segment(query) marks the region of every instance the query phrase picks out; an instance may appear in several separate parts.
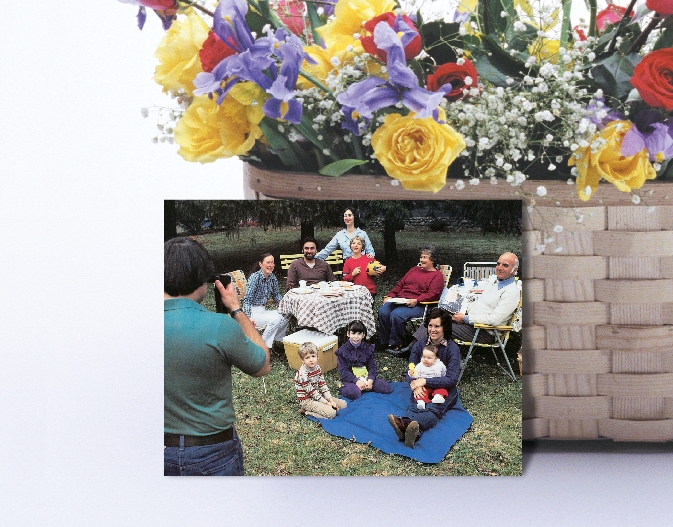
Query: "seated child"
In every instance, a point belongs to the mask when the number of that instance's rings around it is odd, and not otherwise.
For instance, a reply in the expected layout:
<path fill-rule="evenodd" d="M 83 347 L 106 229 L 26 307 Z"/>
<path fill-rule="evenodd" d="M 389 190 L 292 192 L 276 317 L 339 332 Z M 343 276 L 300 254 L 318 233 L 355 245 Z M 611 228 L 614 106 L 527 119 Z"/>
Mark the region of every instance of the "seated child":
<path fill-rule="evenodd" d="M 319 418 L 334 418 L 338 410 L 348 406 L 345 400 L 333 398 L 327 386 L 321 369 L 318 363 L 318 350 L 316 345 L 310 341 L 299 345 L 298 354 L 303 363 L 295 377 L 295 386 L 300 405 L 300 412 Z"/>
<path fill-rule="evenodd" d="M 409 375 L 412 379 L 423 378 L 442 377 L 446 375 L 446 368 L 442 361 L 437 357 L 437 347 L 430 344 L 424 347 L 422 353 L 421 362 L 414 366 L 412 362 L 409 365 Z M 426 409 L 426 403 L 444 403 L 448 396 L 448 392 L 445 388 L 433 389 L 426 387 L 425 397 L 417 398 L 412 393 L 412 397 L 417 401 L 417 409 Z"/>
<path fill-rule="evenodd" d="M 342 383 L 338 393 L 351 400 L 359 399 L 363 392 L 370 391 L 385 394 L 391 393 L 392 389 L 386 380 L 377 377 L 377 370 L 374 353 L 374 345 L 364 342 L 366 335 L 366 328 L 361 321 L 357 320 L 350 323 L 347 328 L 347 335 L 348 339 L 336 352 L 338 369 Z"/>
<path fill-rule="evenodd" d="M 375 259 L 366 255 L 362 254 L 364 247 L 364 241 L 362 237 L 358 236 L 354 236 L 350 243 L 350 247 L 353 253 L 344 263 L 343 268 L 343 279 L 350 282 L 367 287 L 373 298 L 377 292 L 375 282 L 373 278 L 367 274 L 367 265 L 371 262 L 375 261 Z M 376 270 L 378 276 L 385 272 L 386 267 L 382 265 Z"/>

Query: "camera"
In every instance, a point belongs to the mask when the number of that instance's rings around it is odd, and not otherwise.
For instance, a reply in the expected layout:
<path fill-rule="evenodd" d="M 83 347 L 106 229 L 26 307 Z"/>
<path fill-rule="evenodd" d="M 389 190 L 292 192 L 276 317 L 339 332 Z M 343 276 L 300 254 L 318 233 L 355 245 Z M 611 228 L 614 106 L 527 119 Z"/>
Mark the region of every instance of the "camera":
<path fill-rule="evenodd" d="M 214 291 L 216 310 L 217 313 L 229 313 L 229 310 L 224 306 L 219 289 L 215 286 Z M 216 274 L 211 277 L 213 283 L 217 280 L 219 280 L 225 288 L 231 283 L 232 277 L 228 274 L 223 273 L 221 274 Z"/>

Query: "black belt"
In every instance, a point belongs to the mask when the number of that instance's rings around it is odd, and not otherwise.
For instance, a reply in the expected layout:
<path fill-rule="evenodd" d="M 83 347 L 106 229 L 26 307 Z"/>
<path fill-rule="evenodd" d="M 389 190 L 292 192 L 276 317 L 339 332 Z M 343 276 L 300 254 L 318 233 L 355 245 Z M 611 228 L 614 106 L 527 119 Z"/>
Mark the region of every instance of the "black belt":
<path fill-rule="evenodd" d="M 233 427 L 229 428 L 216 434 L 205 436 L 194 436 L 184 435 L 184 447 L 212 445 L 233 439 Z M 179 447 L 181 435 L 164 433 L 164 446 L 169 447 Z"/>

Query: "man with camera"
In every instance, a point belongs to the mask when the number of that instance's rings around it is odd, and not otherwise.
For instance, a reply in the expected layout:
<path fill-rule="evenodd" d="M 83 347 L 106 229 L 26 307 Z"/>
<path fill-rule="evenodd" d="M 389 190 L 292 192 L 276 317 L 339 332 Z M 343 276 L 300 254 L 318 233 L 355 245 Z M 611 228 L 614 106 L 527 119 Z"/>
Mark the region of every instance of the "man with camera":
<path fill-rule="evenodd" d="M 164 475 L 243 475 L 243 454 L 240 440 L 234 428 L 235 417 L 232 396 L 232 365 L 255 378 L 270 373 L 269 352 L 258 332 L 241 308 L 233 284 L 224 285 L 217 279 L 214 284 L 221 296 L 222 305 L 229 314 L 211 312 L 200 305 L 206 294 L 208 278 L 213 274 L 213 263 L 204 247 L 190 238 L 174 238 L 164 243 L 164 398 L 165 402 L 164 435 Z"/>

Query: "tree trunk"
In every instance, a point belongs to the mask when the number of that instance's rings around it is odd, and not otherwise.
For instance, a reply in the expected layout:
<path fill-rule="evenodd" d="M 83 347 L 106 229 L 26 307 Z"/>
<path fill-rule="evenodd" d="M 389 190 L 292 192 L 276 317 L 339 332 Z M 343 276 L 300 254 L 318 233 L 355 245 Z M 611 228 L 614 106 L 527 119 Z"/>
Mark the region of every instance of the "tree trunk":
<path fill-rule="evenodd" d="M 385 261 L 387 265 L 389 263 L 394 263 L 398 261 L 398 254 L 396 244 L 396 232 L 394 222 L 393 220 L 385 220 L 383 232 Z"/>
<path fill-rule="evenodd" d="M 176 219 L 175 200 L 164 200 L 164 241 L 177 237 Z"/>
<path fill-rule="evenodd" d="M 313 220 L 301 220 L 301 233 L 300 237 L 302 241 L 305 237 L 314 237 L 314 224 Z"/>

